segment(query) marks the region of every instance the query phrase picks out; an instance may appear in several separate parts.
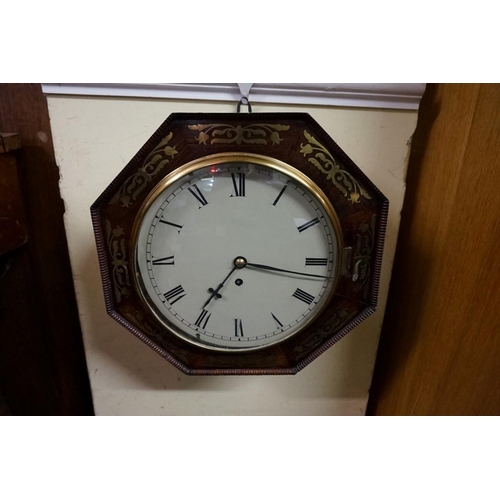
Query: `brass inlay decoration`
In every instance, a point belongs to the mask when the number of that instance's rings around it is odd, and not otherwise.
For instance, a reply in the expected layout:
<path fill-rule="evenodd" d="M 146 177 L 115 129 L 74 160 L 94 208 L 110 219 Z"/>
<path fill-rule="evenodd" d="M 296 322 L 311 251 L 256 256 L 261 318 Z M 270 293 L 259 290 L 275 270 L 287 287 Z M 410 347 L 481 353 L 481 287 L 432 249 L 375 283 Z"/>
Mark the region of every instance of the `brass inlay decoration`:
<path fill-rule="evenodd" d="M 140 329 L 148 333 L 151 338 L 163 349 L 171 353 L 179 360 L 185 364 L 188 364 L 188 360 L 187 356 L 190 352 L 186 349 L 178 348 L 170 342 L 166 342 L 165 337 L 161 330 L 151 323 L 145 315 L 140 311 L 136 311 L 132 312 L 125 312 L 124 315 L 130 322 Z"/>
<path fill-rule="evenodd" d="M 124 232 L 122 228 L 118 226 L 113 230 L 111 224 L 107 219 L 106 224 L 107 241 L 110 254 L 112 258 L 112 270 L 111 275 L 114 286 L 115 295 L 118 303 L 121 301 L 122 297 L 126 297 L 130 296 L 132 289 L 132 285 L 130 279 L 129 266 L 127 258 L 126 245 L 126 240 L 124 236 Z"/>
<path fill-rule="evenodd" d="M 364 295 L 366 298 L 368 291 L 368 287 L 367 286 L 371 272 L 371 256 L 375 242 L 375 225 L 376 215 L 373 215 L 369 223 L 364 221 L 358 226 L 358 230 L 356 236 L 356 244 L 354 250 L 354 262 L 352 280 L 356 282 L 355 289 L 359 292 L 364 286 Z"/>
<path fill-rule="evenodd" d="M 256 356 L 255 356 L 250 359 L 244 356 L 234 357 L 227 359 L 212 355 L 207 356 L 207 365 L 214 368 L 222 368 L 220 369 L 229 368 L 235 366 L 239 368 L 253 368 L 257 364 L 272 364 L 277 362 L 276 355 L 273 353 L 260 353 Z"/>
<path fill-rule="evenodd" d="M 341 167 L 324 146 L 306 131 L 304 129 L 304 135 L 308 142 L 307 144 L 301 144 L 301 152 L 305 157 L 312 154 L 315 155 L 307 160 L 324 173 L 327 174 L 327 179 L 331 181 L 344 196 L 352 203 L 360 203 L 360 195 L 367 199 L 371 199 L 369 193 L 365 191 L 349 172 L 345 171 Z"/>
<path fill-rule="evenodd" d="M 302 357 L 312 351 L 321 344 L 322 344 L 325 339 L 335 332 L 339 330 L 353 318 L 357 313 L 357 308 L 345 307 L 335 314 L 329 319 L 318 329 L 312 334 L 302 343 L 294 348 L 294 353 L 295 353 Z"/>
<path fill-rule="evenodd" d="M 199 144 L 207 145 L 207 142 L 210 138 L 210 144 L 230 144 L 234 143 L 238 145 L 245 144 L 250 144 L 267 145 L 269 139 L 272 145 L 279 145 L 282 140 L 278 132 L 289 130 L 290 125 L 270 124 L 253 124 L 245 126 L 238 125 L 234 126 L 227 124 L 199 124 L 197 125 L 190 125 L 187 127 L 191 130 L 199 131 L 199 135 L 196 138 Z"/>
<path fill-rule="evenodd" d="M 147 157 L 141 168 L 124 182 L 118 191 L 109 202 L 111 205 L 116 204 L 119 200 L 122 207 L 128 207 L 135 201 L 137 197 L 152 180 L 178 152 L 175 146 L 168 145 L 172 138 L 173 134 L 172 132 L 165 137 Z"/>

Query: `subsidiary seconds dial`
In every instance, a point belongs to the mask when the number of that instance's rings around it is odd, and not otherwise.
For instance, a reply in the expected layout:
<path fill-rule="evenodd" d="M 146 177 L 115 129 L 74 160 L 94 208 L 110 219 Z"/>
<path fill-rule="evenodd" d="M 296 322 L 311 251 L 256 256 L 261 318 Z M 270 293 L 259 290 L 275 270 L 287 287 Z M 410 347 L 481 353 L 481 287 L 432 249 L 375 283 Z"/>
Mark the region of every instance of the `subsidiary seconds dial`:
<path fill-rule="evenodd" d="M 201 159 L 179 168 L 166 177 L 149 196 L 136 219 L 133 242 L 135 284 L 142 298 L 165 328 L 187 341 L 207 349 L 241 351 L 260 349 L 282 341 L 304 329 L 321 311 L 333 293 L 338 276 L 341 241 L 336 214 L 324 195 L 311 180 L 292 167 L 267 157 L 247 154 L 222 154 Z"/>

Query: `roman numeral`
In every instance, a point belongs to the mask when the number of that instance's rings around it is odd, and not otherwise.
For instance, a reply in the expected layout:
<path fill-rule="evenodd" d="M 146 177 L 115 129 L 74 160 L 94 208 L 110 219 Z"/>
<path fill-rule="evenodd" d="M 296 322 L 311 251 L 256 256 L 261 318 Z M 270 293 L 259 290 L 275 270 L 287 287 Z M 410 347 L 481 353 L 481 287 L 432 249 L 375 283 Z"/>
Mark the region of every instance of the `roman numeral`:
<path fill-rule="evenodd" d="M 153 260 L 152 263 L 154 265 L 174 265 L 174 256 L 168 256 L 170 257 L 166 257 L 158 259 Z"/>
<path fill-rule="evenodd" d="M 293 297 L 294 297 L 304 302 L 309 305 L 313 302 L 314 298 L 315 297 L 297 287 L 297 290 L 293 293 Z"/>
<path fill-rule="evenodd" d="M 235 194 L 231 194 L 231 197 L 245 197 L 245 173 L 231 173 L 234 190 Z M 237 183 L 236 176 L 238 176 L 238 181 Z"/>
<path fill-rule="evenodd" d="M 305 258 L 305 265 L 308 266 L 326 266 L 327 264 L 327 259 L 325 258 Z"/>
<path fill-rule="evenodd" d="M 195 326 L 205 329 L 208 322 L 212 314 L 207 311 L 208 310 L 203 309 L 195 323 Z"/>
<path fill-rule="evenodd" d="M 285 191 L 287 189 L 288 185 L 285 185 L 281 190 L 274 202 L 272 204 L 273 206 L 277 206 L 276 205 Z"/>
<path fill-rule="evenodd" d="M 299 232 L 302 232 L 311 227 L 319 223 L 319 218 L 315 218 L 310 221 L 305 223 L 297 228 Z"/>
<path fill-rule="evenodd" d="M 243 337 L 244 335 L 243 336 L 242 320 L 240 319 L 235 319 L 234 321 L 235 337 Z"/>
<path fill-rule="evenodd" d="M 169 225 L 176 228 L 179 234 L 183 227 L 184 226 L 176 224 L 165 220 L 164 219 L 160 219 L 159 222 L 164 224 Z"/>
<path fill-rule="evenodd" d="M 180 285 L 173 289 L 168 292 L 164 293 L 164 296 L 167 301 L 172 305 L 185 296 L 186 294 L 182 286 Z"/>
<path fill-rule="evenodd" d="M 272 316 L 279 328 L 282 328 L 283 326 L 283 325 L 276 317 L 272 312 L 271 314 Z"/>
<path fill-rule="evenodd" d="M 196 184 L 193 184 L 193 186 L 189 187 L 188 190 L 201 204 L 200 209 L 203 206 L 207 205 L 208 203 L 204 196 Z"/>

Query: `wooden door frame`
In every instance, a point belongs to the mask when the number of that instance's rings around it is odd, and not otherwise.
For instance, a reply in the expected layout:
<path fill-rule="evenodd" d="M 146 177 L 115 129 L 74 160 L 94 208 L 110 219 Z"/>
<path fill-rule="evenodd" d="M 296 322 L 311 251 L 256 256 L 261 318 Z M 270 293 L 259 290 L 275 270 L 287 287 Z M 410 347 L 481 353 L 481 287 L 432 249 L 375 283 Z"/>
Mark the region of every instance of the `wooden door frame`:
<path fill-rule="evenodd" d="M 500 262 L 497 257 L 500 242 L 500 84 L 430 84 L 421 102 L 417 128 L 414 135 L 407 179 L 407 188 L 388 300 L 367 411 L 367 415 L 498 415 L 500 411 L 500 316 L 498 312 L 500 305 Z"/>

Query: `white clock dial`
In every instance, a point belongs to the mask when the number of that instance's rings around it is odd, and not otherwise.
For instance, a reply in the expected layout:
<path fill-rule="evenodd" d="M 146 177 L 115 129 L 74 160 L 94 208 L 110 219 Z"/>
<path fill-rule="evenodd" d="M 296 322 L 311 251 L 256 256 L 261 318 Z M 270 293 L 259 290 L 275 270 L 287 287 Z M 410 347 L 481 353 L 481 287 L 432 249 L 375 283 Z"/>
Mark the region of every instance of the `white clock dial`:
<path fill-rule="evenodd" d="M 314 193 L 298 171 L 289 167 L 274 168 L 255 159 L 251 161 L 220 161 L 189 170 L 185 175 L 173 173 L 147 200 L 136 225 L 134 251 L 136 283 L 142 297 L 160 321 L 172 332 L 186 340 L 208 349 L 242 351 L 263 348 L 281 341 L 300 331 L 315 318 L 331 296 L 337 277 L 340 245 L 336 218 L 324 195 L 316 188 Z"/>

